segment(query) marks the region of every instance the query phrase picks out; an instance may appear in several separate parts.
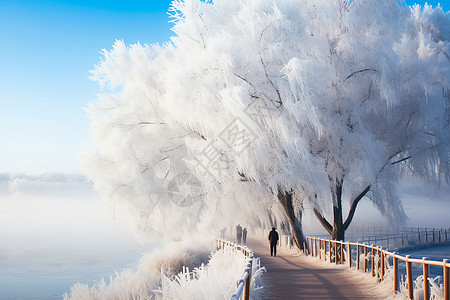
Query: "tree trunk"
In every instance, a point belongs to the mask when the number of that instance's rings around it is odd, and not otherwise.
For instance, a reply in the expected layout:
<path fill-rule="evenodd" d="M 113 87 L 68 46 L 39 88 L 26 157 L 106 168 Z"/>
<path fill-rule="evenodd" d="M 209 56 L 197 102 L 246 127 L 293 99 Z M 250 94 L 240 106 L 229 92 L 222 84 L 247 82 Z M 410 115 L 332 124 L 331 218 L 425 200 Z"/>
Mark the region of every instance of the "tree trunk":
<path fill-rule="evenodd" d="M 279 191 L 278 198 L 284 209 L 289 220 L 292 230 L 293 237 L 295 244 L 299 249 L 304 250 L 304 243 L 305 239 L 303 234 L 301 220 L 295 216 L 292 200 L 292 192 L 283 192 L 283 193 Z M 299 216 L 301 219 L 301 211 Z"/>
<path fill-rule="evenodd" d="M 344 240 L 345 234 L 345 230 L 343 225 L 342 210 L 342 183 L 338 181 L 336 184 L 336 190 L 332 191 L 333 205 L 333 215 L 334 219 L 333 228 L 331 235 L 333 240 L 345 241 Z"/>
<path fill-rule="evenodd" d="M 356 210 L 357 206 L 360 201 L 367 193 L 370 189 L 370 185 L 365 188 L 352 202 L 347 218 L 345 222 L 343 222 L 342 213 L 342 190 L 343 182 L 336 182 L 336 191 L 331 191 L 333 203 L 333 226 L 329 223 L 323 215 L 315 208 L 313 210 L 316 217 L 324 228 L 325 228 L 330 235 L 333 240 L 344 241 L 345 237 L 345 232 L 350 225 Z"/>

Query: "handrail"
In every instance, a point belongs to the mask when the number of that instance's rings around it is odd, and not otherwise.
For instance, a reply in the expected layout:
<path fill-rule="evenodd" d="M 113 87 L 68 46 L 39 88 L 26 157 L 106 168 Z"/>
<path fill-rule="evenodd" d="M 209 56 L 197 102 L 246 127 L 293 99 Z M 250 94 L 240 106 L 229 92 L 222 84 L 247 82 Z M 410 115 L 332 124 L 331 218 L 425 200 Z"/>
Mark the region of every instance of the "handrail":
<path fill-rule="evenodd" d="M 378 233 L 374 232 L 369 234 L 362 234 L 352 233 L 348 235 L 351 239 L 356 240 L 361 243 L 376 243 L 376 244 L 386 246 L 390 249 L 392 240 L 394 246 L 398 243 L 400 243 L 396 246 L 401 246 L 429 243 L 448 242 L 448 236 L 450 233 L 450 228 L 432 228 L 428 227 L 424 228 L 418 227 L 416 228 L 405 228 L 403 231 L 382 233 L 381 231 Z M 320 237 L 325 237 L 325 235 L 317 235 Z M 415 241 L 412 244 L 411 241 Z"/>
<path fill-rule="evenodd" d="M 250 260 L 246 267 L 241 278 L 237 282 L 237 289 L 235 293 L 231 296 L 231 300 L 238 300 L 243 294 L 243 300 L 250 300 L 250 286 L 251 280 L 252 270 L 254 255 L 252 250 L 246 246 L 239 245 L 232 242 L 221 239 L 216 238 L 215 242 L 216 244 L 217 250 L 222 249 L 226 247 L 231 247 L 238 251 L 240 251 Z"/>
<path fill-rule="evenodd" d="M 410 227 L 400 228 L 400 230 L 392 228 L 386 227 L 366 226 L 368 227 L 362 226 L 350 226 L 346 231 L 346 235 L 354 235 L 369 236 L 369 235 L 373 236 L 380 235 L 408 233 L 415 233 L 419 232 L 423 233 L 426 232 L 450 230 L 450 228 L 438 227 Z"/>
<path fill-rule="evenodd" d="M 444 300 L 450 300 L 450 264 L 446 258 L 441 262 L 428 260 L 424 256 L 423 260 L 410 258 L 410 255 L 402 256 L 394 252 L 387 251 L 377 246 L 351 242 L 346 242 L 321 238 L 310 237 L 306 237 L 308 251 L 304 252 L 320 259 L 329 260 L 330 263 L 343 264 L 346 259 L 350 269 L 352 266 L 352 246 L 356 246 L 356 269 L 360 270 L 360 253 L 363 248 L 364 258 L 363 268 L 365 273 L 369 270 L 367 264 L 369 256 L 367 252 L 371 251 L 371 272 L 373 277 L 377 276 L 380 281 L 384 280 L 387 273 L 386 271 L 389 265 L 389 257 L 392 258 L 393 270 L 394 294 L 399 290 L 398 261 L 404 261 L 406 264 L 408 291 L 408 295 L 409 299 L 413 299 L 413 284 L 411 263 L 422 264 L 423 268 L 424 284 L 424 300 L 430 299 L 430 290 L 428 278 L 428 274 L 429 266 L 439 266 L 443 268 L 444 282 Z M 347 247 L 347 258 L 344 257 L 344 248 Z M 379 257 L 375 264 L 375 256 Z"/>
<path fill-rule="evenodd" d="M 241 279 L 239 279 L 238 284 L 239 282 L 238 287 L 236 293 L 231 296 L 231 299 L 234 300 L 238 300 L 244 292 L 244 298 L 245 300 L 249 299 L 249 295 L 247 298 L 245 297 L 246 293 L 244 291 L 246 285 L 250 276 L 251 272 L 251 266 L 250 262 L 247 266 Z"/>

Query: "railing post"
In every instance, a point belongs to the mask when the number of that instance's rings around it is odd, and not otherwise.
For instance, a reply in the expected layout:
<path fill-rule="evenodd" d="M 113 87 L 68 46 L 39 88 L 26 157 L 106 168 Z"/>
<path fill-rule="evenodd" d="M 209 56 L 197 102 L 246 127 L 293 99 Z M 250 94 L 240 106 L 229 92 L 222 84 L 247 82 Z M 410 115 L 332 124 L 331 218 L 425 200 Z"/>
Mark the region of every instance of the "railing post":
<path fill-rule="evenodd" d="M 396 256 L 396 252 L 394 252 L 393 255 L 393 259 L 394 277 L 394 294 L 395 292 L 395 295 L 398 290 L 398 258 Z"/>
<path fill-rule="evenodd" d="M 309 250 L 309 254 L 312 256 L 314 256 L 313 250 L 311 246 L 311 239 L 310 237 L 307 243 Z"/>
<path fill-rule="evenodd" d="M 341 253 L 340 262 L 342 265 L 344 262 L 344 243 L 342 242 L 340 242 L 341 251 L 339 252 Z"/>
<path fill-rule="evenodd" d="M 315 253 L 316 258 L 318 255 L 318 249 L 317 244 L 317 240 L 315 237 L 314 241 Z"/>
<path fill-rule="evenodd" d="M 420 244 L 421 243 L 420 232 L 420 228 L 418 228 L 418 243 Z"/>
<path fill-rule="evenodd" d="M 310 255 L 314 257 L 314 251 L 313 253 L 314 249 L 312 247 L 312 239 L 314 238 L 310 237 L 309 237 L 306 242 L 307 247 L 308 249 L 309 255 Z"/>
<path fill-rule="evenodd" d="M 385 270 L 385 254 L 383 250 L 381 250 L 381 278 L 382 282 L 384 280 Z"/>
<path fill-rule="evenodd" d="M 253 260 L 251 259 L 249 264 L 248 265 L 249 269 L 248 272 L 248 276 L 244 286 L 243 296 L 244 294 L 243 300 L 250 300 L 250 286 L 252 271 L 252 264 Z"/>
<path fill-rule="evenodd" d="M 316 257 L 317 256 L 316 253 L 316 249 L 314 247 L 314 243 L 316 239 L 317 238 L 311 238 L 310 242 L 309 242 L 311 245 L 311 252 L 312 256 Z"/>
<path fill-rule="evenodd" d="M 367 247 L 368 246 L 364 245 L 364 273 L 368 272 L 367 271 Z"/>
<path fill-rule="evenodd" d="M 380 280 L 380 276 L 381 272 L 380 268 L 381 264 L 381 253 L 379 249 L 376 250 L 378 256 L 377 265 L 376 271 L 378 280 Z"/>
<path fill-rule="evenodd" d="M 406 269 L 407 275 L 408 293 L 409 299 L 413 299 L 413 284 L 412 275 L 411 262 L 409 261 L 410 255 L 406 255 Z"/>
<path fill-rule="evenodd" d="M 337 250 L 337 242 L 338 241 L 334 240 L 334 256 L 335 256 L 334 258 L 335 264 L 338 264 L 338 260 L 336 259 L 338 259 Z"/>
<path fill-rule="evenodd" d="M 323 245 L 324 253 L 323 260 L 326 261 L 327 261 L 327 251 L 326 240 L 324 237 L 323 241 Z"/>
<path fill-rule="evenodd" d="M 358 242 L 357 244 L 357 250 L 356 255 L 357 253 L 356 260 L 357 270 L 361 269 L 360 268 L 360 246 Z"/>
<path fill-rule="evenodd" d="M 375 257 L 374 253 L 375 253 L 374 245 L 372 245 L 371 252 L 371 263 L 372 273 L 372 277 L 376 276 L 375 275 Z"/>
<path fill-rule="evenodd" d="M 322 260 L 322 257 L 325 261 L 326 259 L 326 248 L 323 248 L 322 247 L 322 241 L 323 240 L 319 239 L 319 244 L 322 250 L 323 249 L 324 249 L 324 253 L 322 256 L 322 252 L 319 258 Z M 325 242 L 324 240 L 324 244 L 325 244 Z M 324 246 L 323 247 L 325 247 L 325 245 Z"/>
<path fill-rule="evenodd" d="M 317 239 L 319 238 L 314 238 L 313 246 L 314 252 L 314 256 L 316 257 L 318 256 L 317 245 Z"/>
<path fill-rule="evenodd" d="M 351 246 L 349 242 L 347 242 L 348 259 L 349 267 L 350 268 L 352 267 L 352 263 L 351 250 Z"/>
<path fill-rule="evenodd" d="M 329 258 L 331 264 L 332 262 L 332 242 L 333 241 L 329 240 Z"/>
<path fill-rule="evenodd" d="M 450 293 L 449 270 L 450 268 L 446 266 L 448 261 L 447 259 L 443 259 L 444 267 L 443 265 L 444 285 L 444 299 L 446 300 L 450 300 Z"/>
<path fill-rule="evenodd" d="M 319 259 L 322 259 L 321 248 L 322 250 L 322 241 L 323 240 L 319 239 Z"/>
<path fill-rule="evenodd" d="M 430 294 L 428 277 L 428 273 L 429 269 L 428 265 L 425 260 L 427 259 L 427 257 L 423 257 L 423 271 L 424 289 L 424 300 L 429 300 L 430 298 Z"/>

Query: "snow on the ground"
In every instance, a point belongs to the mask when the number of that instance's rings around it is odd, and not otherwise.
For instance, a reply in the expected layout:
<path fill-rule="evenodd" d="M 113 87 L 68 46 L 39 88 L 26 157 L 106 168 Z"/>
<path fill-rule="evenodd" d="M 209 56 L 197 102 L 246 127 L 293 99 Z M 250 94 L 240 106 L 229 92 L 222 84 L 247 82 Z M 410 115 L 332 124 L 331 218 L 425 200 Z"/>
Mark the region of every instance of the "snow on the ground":
<path fill-rule="evenodd" d="M 127 270 L 116 274 L 114 278 L 110 278 L 108 282 L 103 279 L 98 283 L 90 287 L 85 284 L 77 284 L 72 287 L 69 294 L 64 295 L 64 300 L 107 299 L 181 299 L 226 299 L 236 292 L 237 287 L 236 283 L 242 276 L 248 260 L 242 253 L 228 247 L 210 254 L 209 261 L 206 266 L 200 262 L 205 253 L 196 253 L 188 252 L 182 247 L 172 247 L 168 249 L 161 249 L 143 258 L 137 271 Z M 260 275 L 262 271 L 259 265 L 259 259 L 255 259 L 253 268 L 252 289 L 257 293 Z"/>
<path fill-rule="evenodd" d="M 408 299 L 400 294 L 394 295 L 392 291 L 393 291 L 393 281 L 388 279 L 382 282 L 378 282 L 377 277 L 372 277 L 371 273 L 366 273 L 358 271 L 354 268 L 348 268 L 346 264 L 338 265 L 324 261 L 312 256 L 307 256 L 306 260 L 314 264 L 324 268 L 335 268 L 340 269 L 347 273 L 351 279 L 356 282 L 361 282 L 365 284 L 365 288 L 364 292 L 368 295 L 379 295 L 379 299 Z"/>

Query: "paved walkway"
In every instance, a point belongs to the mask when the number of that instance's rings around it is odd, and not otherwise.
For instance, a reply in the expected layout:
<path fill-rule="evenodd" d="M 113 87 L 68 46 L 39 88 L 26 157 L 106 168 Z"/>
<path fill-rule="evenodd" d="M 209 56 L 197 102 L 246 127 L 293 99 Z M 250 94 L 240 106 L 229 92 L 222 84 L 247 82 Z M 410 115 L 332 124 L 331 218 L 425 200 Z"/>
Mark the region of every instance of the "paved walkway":
<path fill-rule="evenodd" d="M 267 272 L 262 275 L 265 291 L 263 299 L 273 300 L 278 299 L 378 299 L 385 298 L 378 293 L 377 289 L 372 287 L 377 283 L 367 284 L 366 280 L 355 279 L 355 272 L 342 268 L 337 268 L 319 261 L 315 258 L 307 257 L 294 251 L 278 248 L 277 257 L 270 257 L 270 250 L 268 242 L 256 240 L 248 240 L 248 246 L 252 248 L 256 256 L 261 258 L 261 265 L 267 268 Z M 363 274 L 356 274 L 356 277 L 366 276 Z"/>

